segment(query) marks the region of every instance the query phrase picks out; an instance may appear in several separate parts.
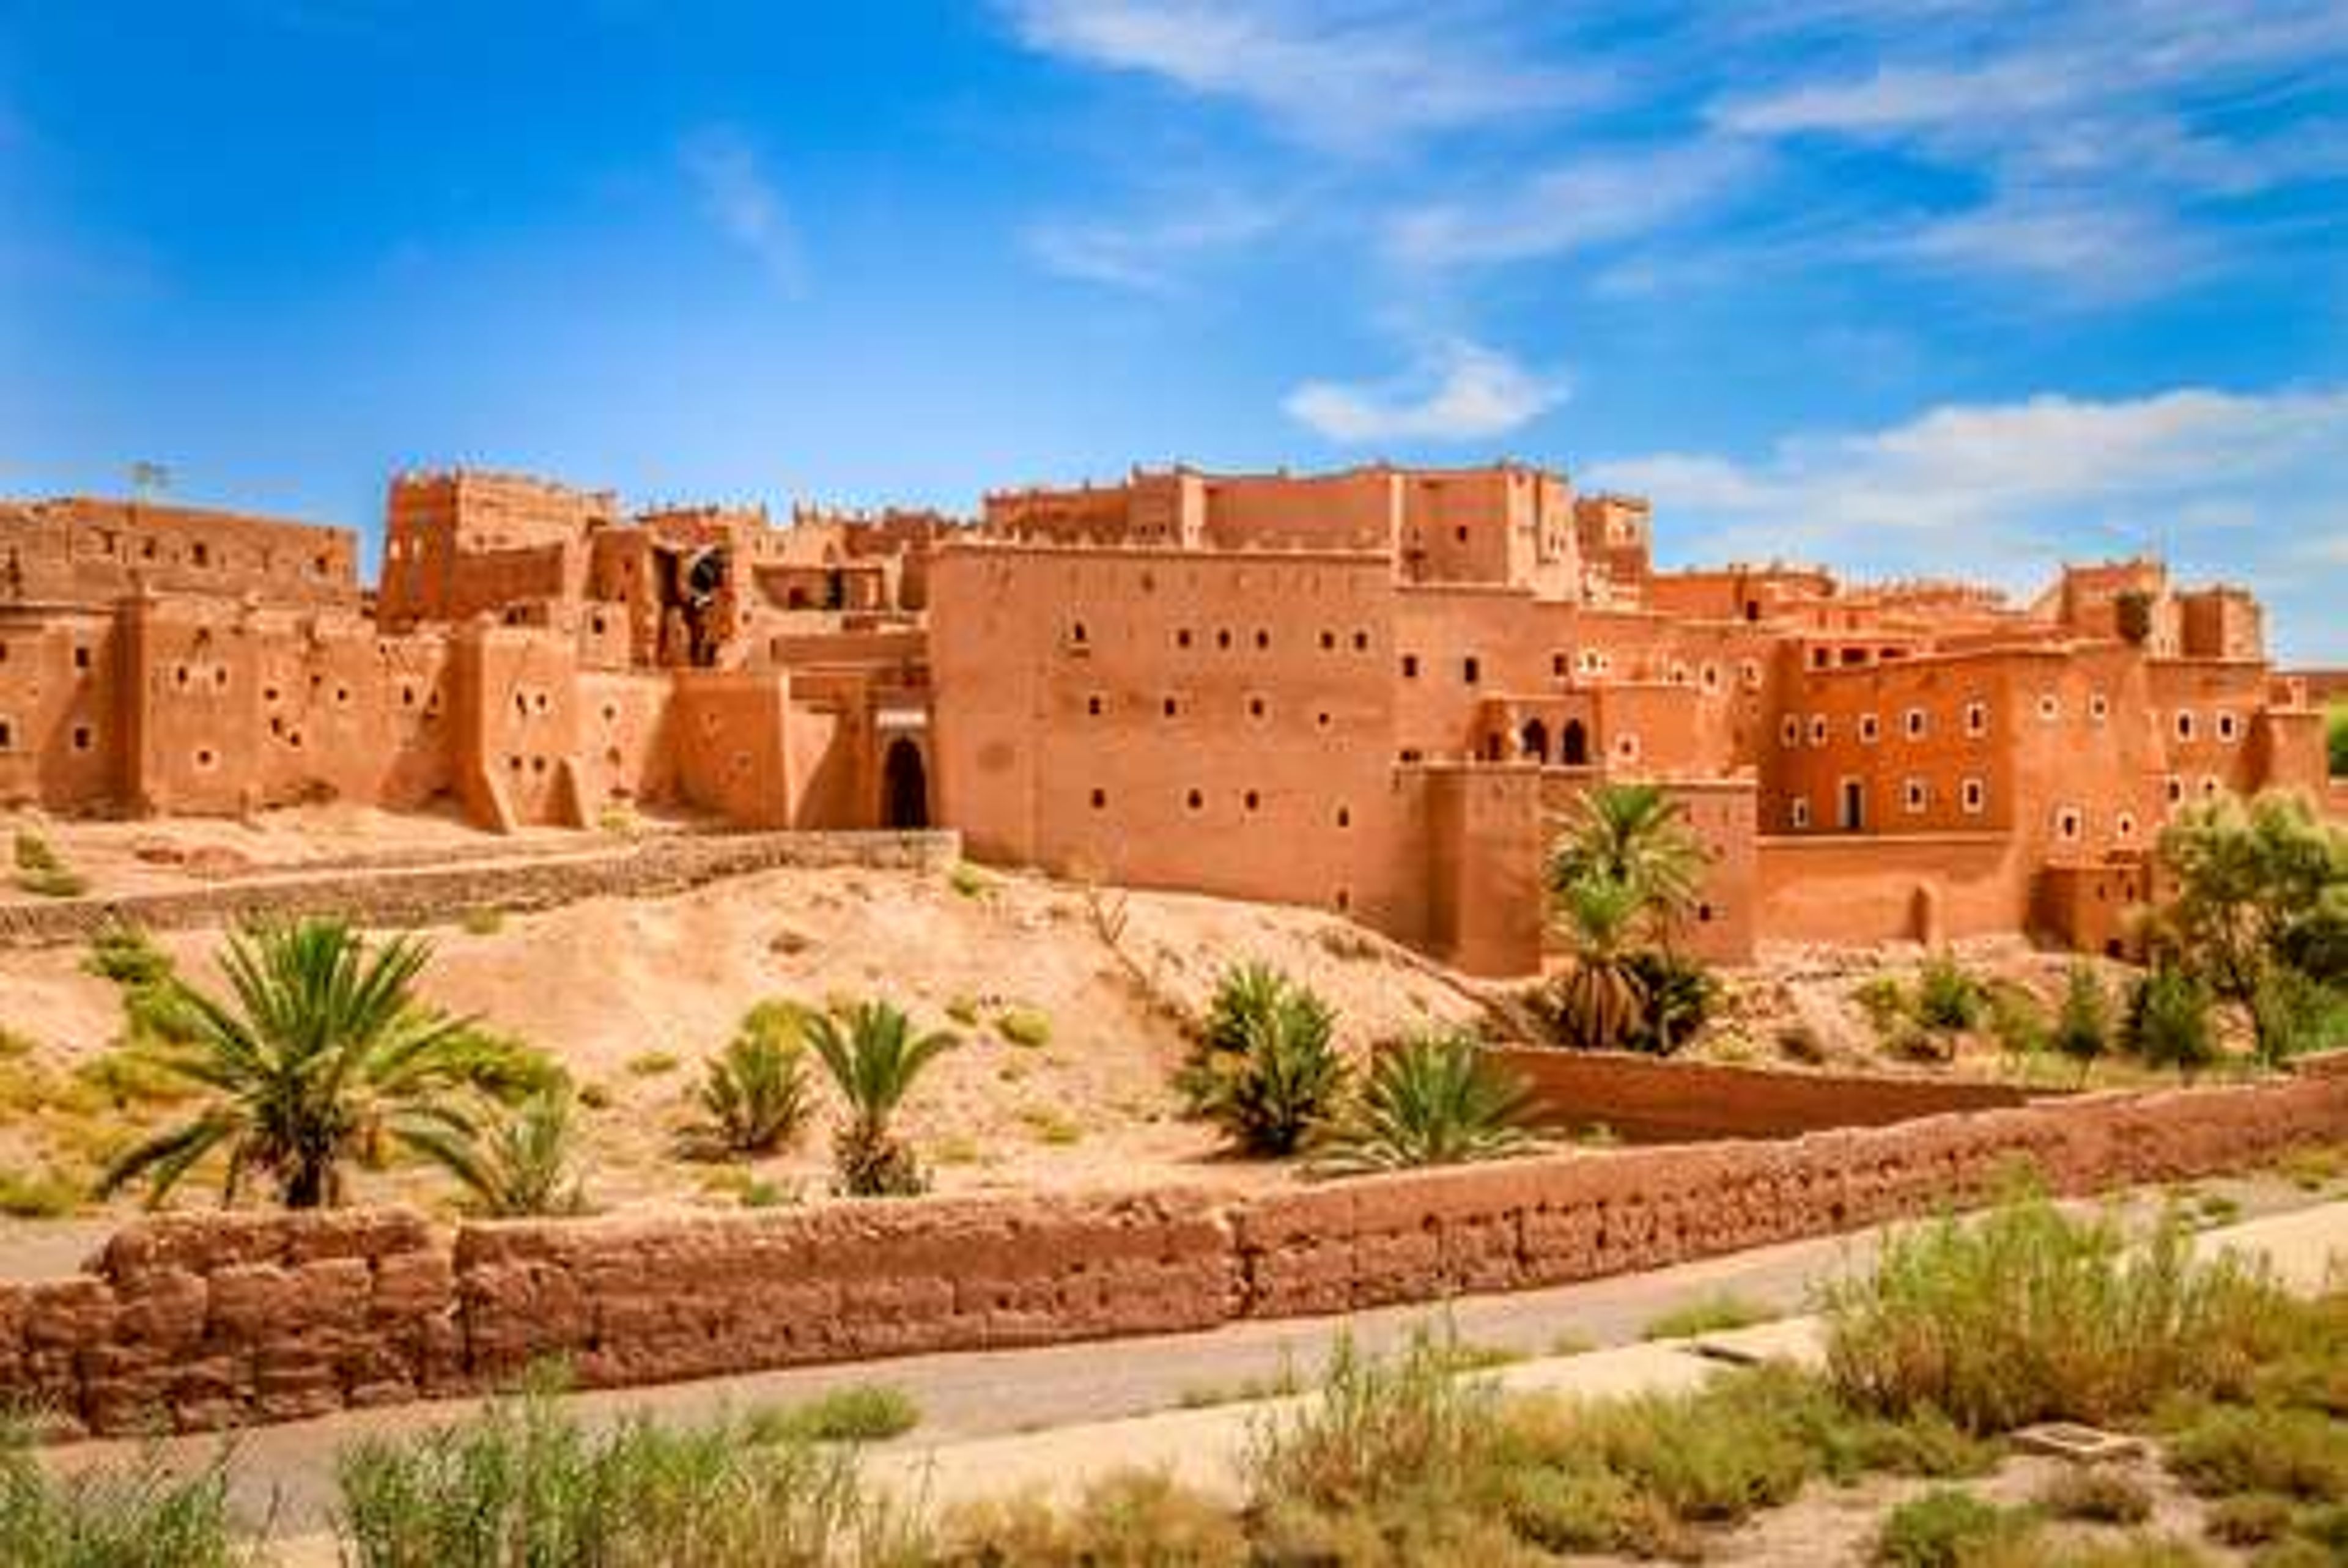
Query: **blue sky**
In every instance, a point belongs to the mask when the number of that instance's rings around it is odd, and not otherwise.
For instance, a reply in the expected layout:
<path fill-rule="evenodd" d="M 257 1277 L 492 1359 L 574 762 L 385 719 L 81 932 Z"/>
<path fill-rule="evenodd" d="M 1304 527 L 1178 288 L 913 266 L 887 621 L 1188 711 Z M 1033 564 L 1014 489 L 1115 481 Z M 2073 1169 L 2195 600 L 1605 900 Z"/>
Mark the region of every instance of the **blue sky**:
<path fill-rule="evenodd" d="M 967 512 L 986 487 L 1115 475 L 1135 461 L 1247 466 L 1521 456 L 1654 497 L 1666 559 L 1815 558 L 1869 575 L 1964 571 L 2025 587 L 2058 559 L 2158 546 L 2189 572 L 2246 582 L 2270 597 L 2285 654 L 2348 662 L 2348 6 L 2315 2 L 1795 0 L 1766 6 L 1309 0 L 866 0 L 856 5 L 514 0 L 0 0 L 0 494 L 122 490 L 132 461 L 166 463 L 180 497 L 374 527 L 391 470 L 462 463 L 535 470 L 638 497 L 929 502 Z"/>

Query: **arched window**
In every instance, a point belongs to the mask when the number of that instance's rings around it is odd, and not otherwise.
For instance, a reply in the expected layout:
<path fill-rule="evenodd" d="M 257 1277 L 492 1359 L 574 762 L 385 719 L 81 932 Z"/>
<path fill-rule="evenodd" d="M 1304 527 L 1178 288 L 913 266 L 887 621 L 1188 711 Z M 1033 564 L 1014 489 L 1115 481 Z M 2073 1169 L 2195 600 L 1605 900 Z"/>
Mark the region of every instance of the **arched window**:
<path fill-rule="evenodd" d="M 1546 725 L 1540 718 L 1533 718 L 1525 723 L 1520 734 L 1520 747 L 1525 756 L 1545 764 L 1549 760 L 1549 736 Z"/>
<path fill-rule="evenodd" d="M 1559 761 L 1562 765 L 1578 767 L 1588 765 L 1588 736 L 1586 728 L 1580 719 L 1568 719 L 1560 733 Z"/>

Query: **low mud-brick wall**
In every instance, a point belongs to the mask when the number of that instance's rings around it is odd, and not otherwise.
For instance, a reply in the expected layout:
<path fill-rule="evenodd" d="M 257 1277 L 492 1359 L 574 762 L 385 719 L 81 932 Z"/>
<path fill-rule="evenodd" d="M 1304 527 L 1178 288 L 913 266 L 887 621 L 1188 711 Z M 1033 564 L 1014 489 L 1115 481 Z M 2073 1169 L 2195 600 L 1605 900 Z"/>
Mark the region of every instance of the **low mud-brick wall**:
<path fill-rule="evenodd" d="M 1764 1141 L 1566 1153 L 1488 1165 L 1364 1178 L 1228 1201 L 1202 1194 L 964 1197 L 678 1217 L 467 1224 L 448 1236 L 407 1211 L 166 1217 L 126 1225 L 77 1276 L 0 1286 L 0 1395 L 45 1408 L 59 1432 L 207 1429 L 499 1387 L 540 1358 L 562 1358 L 587 1386 L 613 1386 L 919 1352 L 1039 1345 L 1562 1284 L 1861 1226 L 1987 1194 L 2023 1163 L 2063 1193 L 2202 1175 L 2348 1135 L 2348 1074 L 2328 1061 L 2286 1081 L 2186 1091 L 2115 1093 Z"/>
<path fill-rule="evenodd" d="M 1510 1047 L 1489 1053 L 1496 1064 L 1522 1081 L 1532 1094 L 1537 1115 L 1555 1123 L 1576 1126 L 1601 1125 L 1634 1143 L 1659 1143 L 1727 1138 L 1785 1138 L 1841 1127 L 1881 1125 L 1940 1114 L 2018 1107 L 2049 1096 L 1999 1083 L 1955 1079 L 1735 1066 L 1619 1052 Z"/>

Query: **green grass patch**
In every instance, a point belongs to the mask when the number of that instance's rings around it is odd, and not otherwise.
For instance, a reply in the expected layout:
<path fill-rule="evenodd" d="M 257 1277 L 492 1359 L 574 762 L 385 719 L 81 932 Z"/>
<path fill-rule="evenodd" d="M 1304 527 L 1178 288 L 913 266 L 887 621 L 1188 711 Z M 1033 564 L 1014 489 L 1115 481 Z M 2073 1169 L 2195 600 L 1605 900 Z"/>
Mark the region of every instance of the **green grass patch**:
<path fill-rule="evenodd" d="M 911 1431 L 920 1423 L 920 1409 L 911 1397 L 895 1387 L 858 1383 L 836 1389 L 802 1402 L 760 1409 L 750 1415 L 746 1429 L 754 1440 L 764 1443 L 793 1442 L 861 1443 L 886 1440 Z"/>
<path fill-rule="evenodd" d="M 152 1453 L 66 1478 L 45 1475 L 33 1451 L 28 1433 L 14 1422 L 0 1417 L 0 1561 L 16 1568 L 259 1568 L 260 1550 L 233 1532 L 228 1505 L 224 1460 L 216 1459 L 188 1474 L 173 1473 Z"/>
<path fill-rule="evenodd" d="M 632 1076 L 642 1078 L 660 1076 L 675 1072 L 681 1065 L 680 1060 L 675 1053 L 665 1050 L 653 1050 L 636 1054 L 628 1059 L 624 1064 L 625 1071 Z"/>
<path fill-rule="evenodd" d="M 1052 1038 L 1053 1027 L 1050 1015 L 1042 1009 L 1025 1006 L 1015 1006 L 1004 1009 L 997 1013 L 993 1021 L 994 1030 L 1006 1043 L 1025 1049 L 1040 1049 L 1049 1044 Z"/>
<path fill-rule="evenodd" d="M 1779 1311 L 1727 1293 L 1718 1293 L 1693 1301 L 1663 1313 L 1645 1325 L 1642 1337 L 1648 1341 L 1686 1338 L 1742 1328 L 1773 1321 L 1785 1315 Z"/>
<path fill-rule="evenodd" d="M 1962 1489 L 1938 1488 L 1892 1509 L 1879 1531 L 1870 1559 L 1881 1568 L 1962 1568 L 2014 1550 L 2034 1532 L 2035 1521 L 2025 1512 L 1998 1506 Z"/>
<path fill-rule="evenodd" d="M 495 935 L 502 930 L 506 918 L 505 910 L 493 906 L 481 906 L 468 908 L 459 915 L 458 923 L 461 930 L 470 937 L 484 938 Z"/>
<path fill-rule="evenodd" d="M 37 1172 L 15 1169 L 0 1169 L 0 1213 L 15 1218 L 57 1218 L 69 1215 L 77 1210 L 84 1195 L 81 1188 L 51 1168 Z"/>

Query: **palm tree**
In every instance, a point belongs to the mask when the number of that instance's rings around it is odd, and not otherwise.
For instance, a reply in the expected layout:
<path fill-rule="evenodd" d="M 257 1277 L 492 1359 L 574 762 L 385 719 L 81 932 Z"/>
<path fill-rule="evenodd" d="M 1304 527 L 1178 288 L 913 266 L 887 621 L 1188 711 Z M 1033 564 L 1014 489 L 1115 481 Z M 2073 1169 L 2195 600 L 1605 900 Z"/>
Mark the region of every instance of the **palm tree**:
<path fill-rule="evenodd" d="M 518 1217 L 582 1214 L 590 1206 L 581 1174 L 576 1092 L 567 1081 L 530 1093 L 501 1116 L 480 1128 L 476 1141 L 428 1146 L 426 1153 L 449 1171 L 468 1191 L 470 1211 L 489 1217 Z"/>
<path fill-rule="evenodd" d="M 1562 897 L 1570 886 L 1596 876 L 1623 886 L 1638 895 L 1637 924 L 1653 925 L 1658 937 L 1667 937 L 1672 927 L 1695 907 L 1709 853 L 1687 824 L 1684 804 L 1669 797 L 1659 784 L 1605 784 L 1575 798 L 1548 858 L 1544 876 L 1552 898 Z"/>
<path fill-rule="evenodd" d="M 1533 1142 L 1521 1126 L 1532 1096 L 1520 1079 L 1493 1070 L 1473 1036 L 1457 1032 L 1416 1036 L 1379 1053 L 1360 1102 L 1340 1122 L 1315 1162 L 1316 1172 L 1341 1174 L 1496 1159 L 1526 1150 Z"/>
<path fill-rule="evenodd" d="M 957 1043 L 954 1035 L 942 1031 L 916 1034 L 905 1012 L 882 999 L 854 1005 L 844 1023 L 829 1013 L 809 1015 L 805 1023 L 806 1037 L 847 1102 L 850 1115 L 835 1135 L 835 1163 L 839 1191 L 852 1196 L 904 1195 L 920 1192 L 926 1184 L 911 1149 L 895 1137 L 889 1123 L 894 1112 L 927 1064 Z"/>
<path fill-rule="evenodd" d="M 1571 956 L 1557 984 L 1556 1005 L 1559 1021 L 1573 1043 L 1588 1049 L 1616 1049 L 1639 1028 L 1648 1003 L 1648 991 L 1637 965 L 1636 932 L 1648 908 L 1643 893 L 1631 882 L 1593 871 L 1565 883 L 1553 896 L 1553 917 L 1571 949 Z"/>
<path fill-rule="evenodd" d="M 152 1203 L 160 1202 L 194 1165 L 217 1149 L 228 1152 L 221 1200 L 232 1204 L 251 1174 L 273 1179 L 286 1207 L 311 1208 L 340 1202 L 345 1162 L 377 1160 L 389 1143 L 448 1162 L 465 1159 L 475 1129 L 458 1094 L 474 1080 L 478 1039 L 469 1020 L 444 1016 L 420 1004 L 412 989 L 432 949 L 414 938 L 395 938 L 370 954 L 364 938 L 340 920 L 312 919 L 255 927 L 230 938 L 221 959 L 232 994 L 221 999 L 175 976 L 163 982 L 184 1017 L 186 1037 L 158 1051 L 159 1066 L 215 1092 L 212 1100 L 193 1120 L 140 1143 L 114 1160 L 100 1178 L 100 1196 L 144 1175 Z"/>

